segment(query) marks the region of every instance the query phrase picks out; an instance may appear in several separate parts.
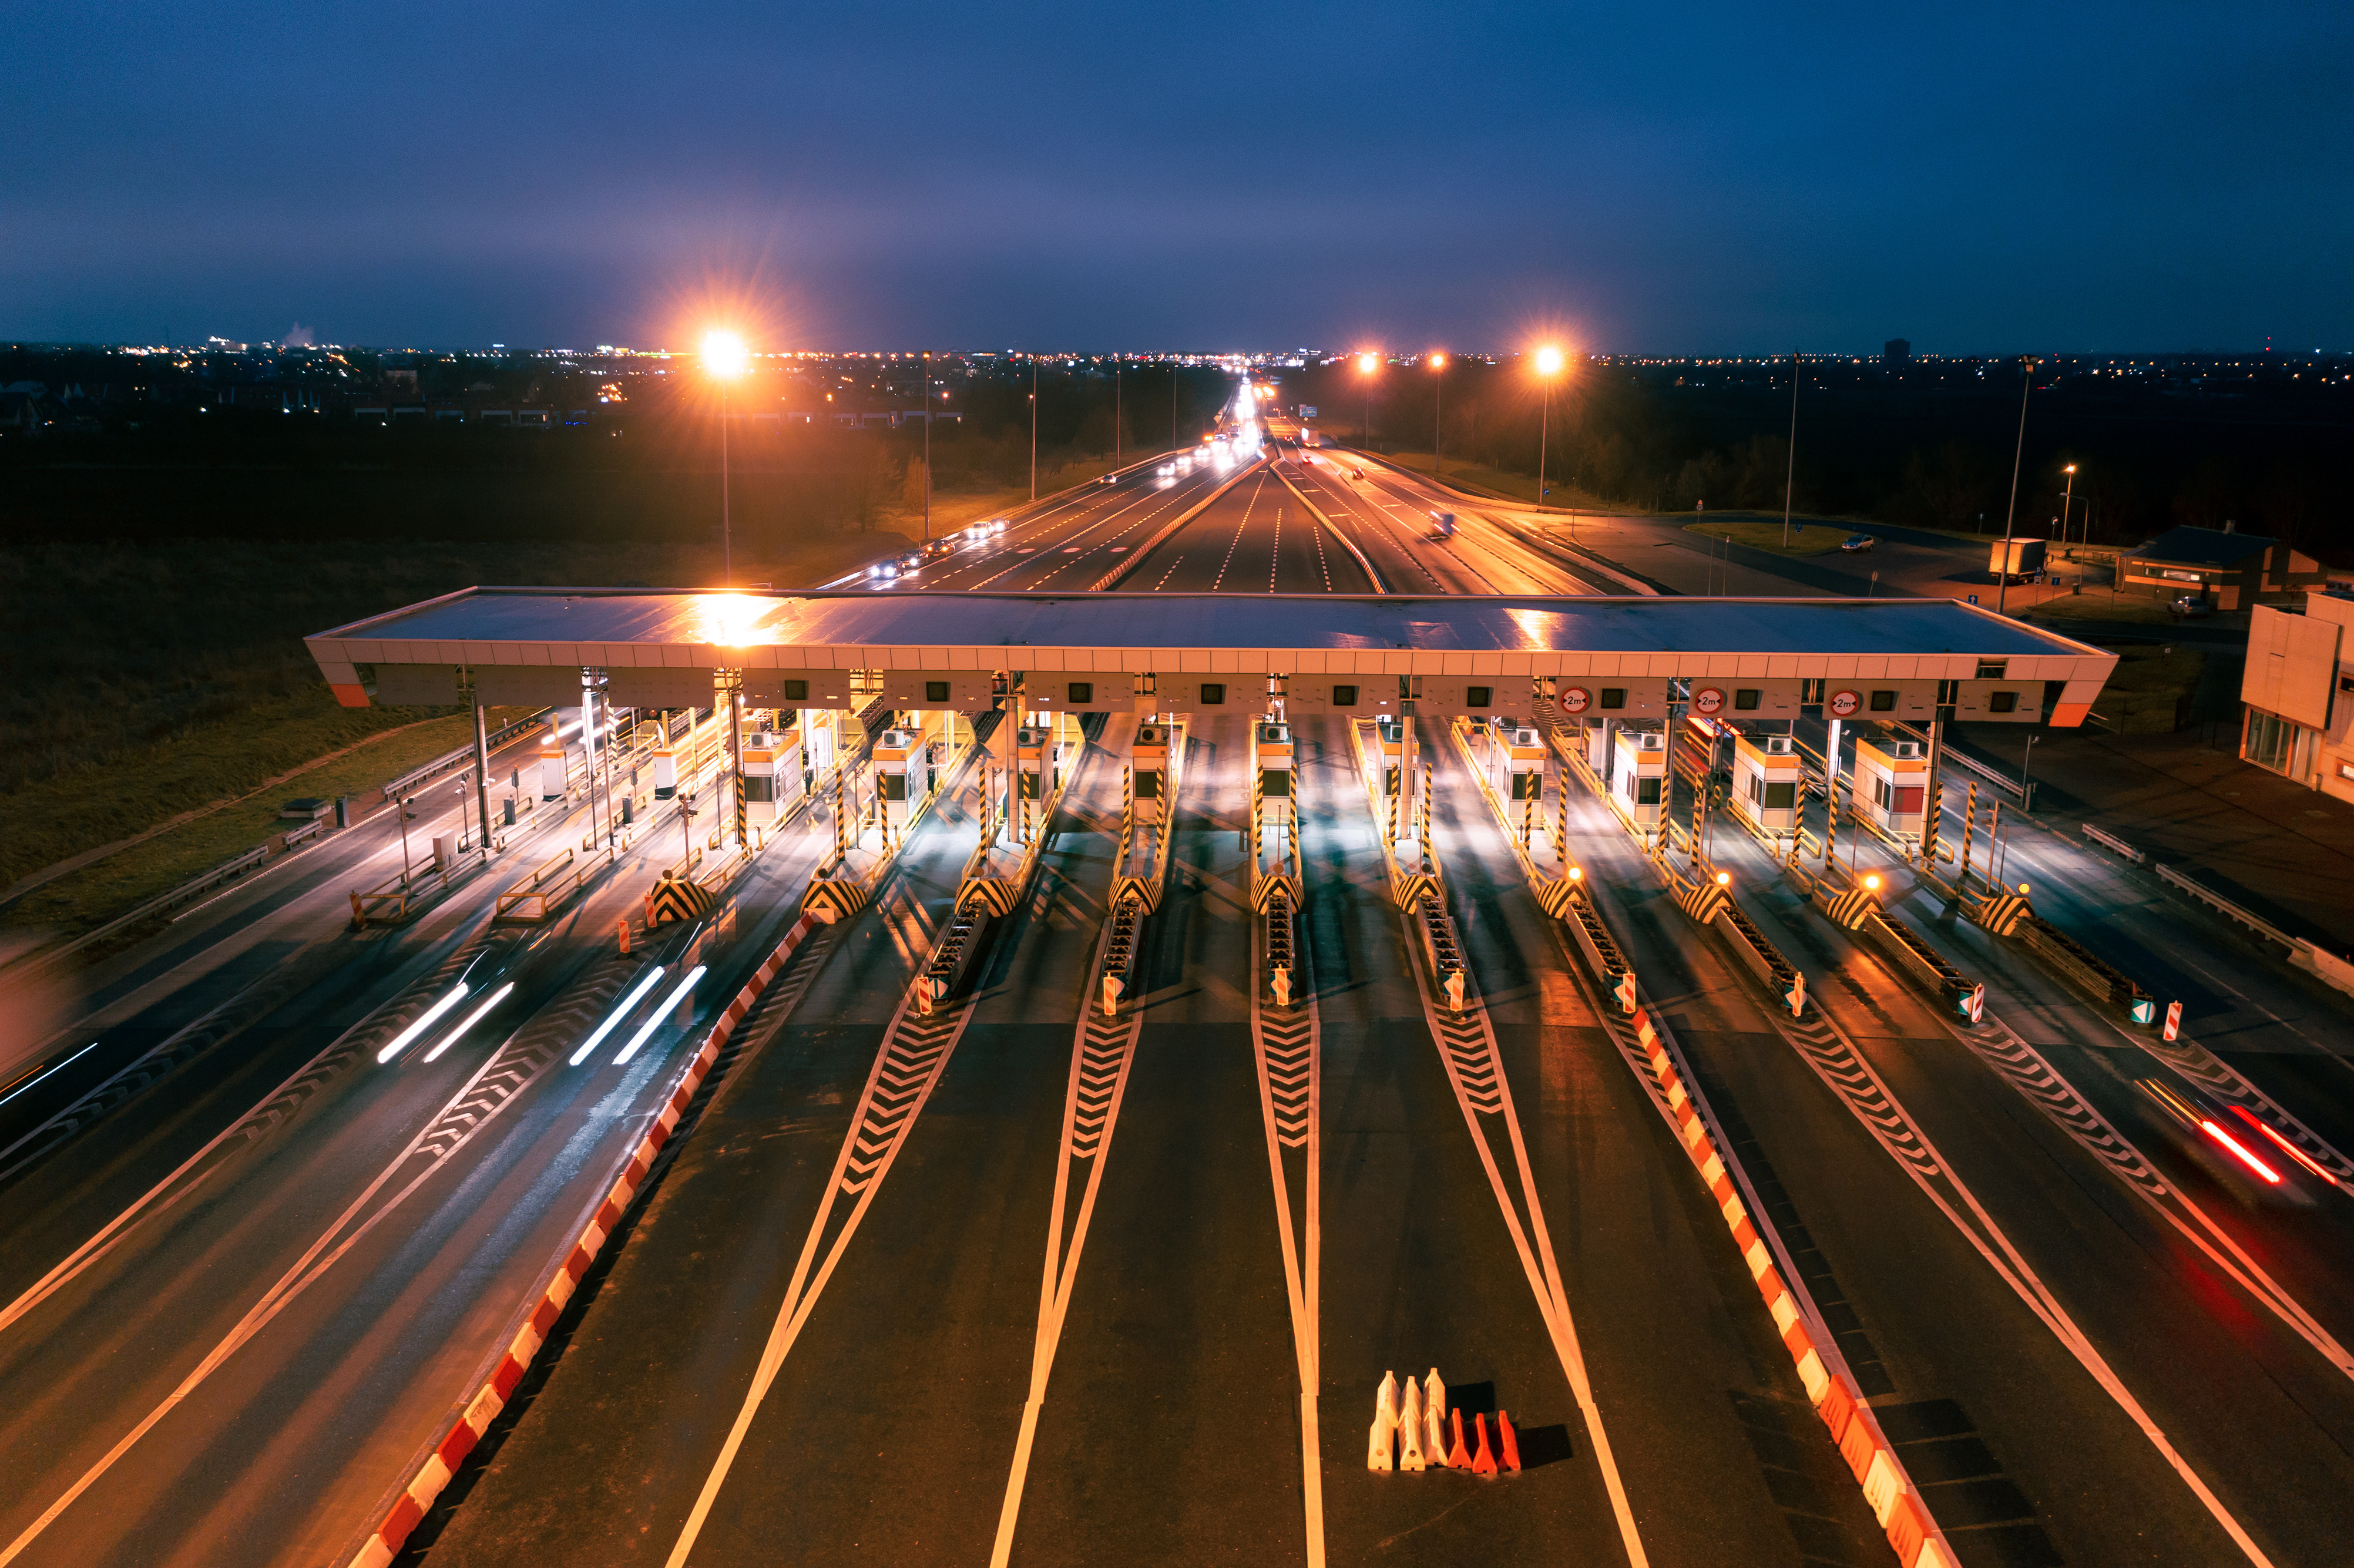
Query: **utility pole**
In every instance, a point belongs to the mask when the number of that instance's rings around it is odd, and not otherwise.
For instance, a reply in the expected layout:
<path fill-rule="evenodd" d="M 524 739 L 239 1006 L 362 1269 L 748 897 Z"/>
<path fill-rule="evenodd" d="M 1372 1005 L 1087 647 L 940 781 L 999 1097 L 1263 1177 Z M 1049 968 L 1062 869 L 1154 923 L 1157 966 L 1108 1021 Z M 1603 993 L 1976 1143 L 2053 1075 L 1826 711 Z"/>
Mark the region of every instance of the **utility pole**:
<path fill-rule="evenodd" d="M 1793 378 L 1790 430 L 1788 448 L 1788 464 L 1786 473 L 1785 526 L 1782 544 L 1786 549 L 1789 546 L 1795 470 L 1795 440 L 1797 408 L 1799 366 L 1797 351 L 1794 348 L 1791 359 Z"/>
<path fill-rule="evenodd" d="M 921 355 L 924 382 L 923 391 L 925 483 L 924 492 L 923 543 L 930 543 L 929 524 L 932 482 L 929 462 L 931 428 L 929 416 L 931 382 L 928 350 Z"/>
<path fill-rule="evenodd" d="M 1998 593 L 1998 615 L 2004 612 L 2009 577 L 2010 574 L 2013 530 L 2020 469 L 2023 459 L 2023 436 L 2033 371 L 2038 362 L 2035 356 L 2025 356 L 2022 361 L 2024 370 L 2021 406 L 2014 464 L 2014 473 L 2007 518 Z"/>
<path fill-rule="evenodd" d="M 1032 410 L 1030 499 L 1034 503 L 1036 499 L 1038 405 L 1038 372 L 1036 356 L 1033 354 L 1032 358 L 1034 376 L 1034 385 L 1031 396 Z"/>
<path fill-rule="evenodd" d="M 1178 396 L 1180 377 L 1180 365 L 1172 355 L 1172 383 L 1170 452 L 1173 454 L 1177 449 L 1178 419 Z"/>
<path fill-rule="evenodd" d="M 1115 358 L 1115 469 L 1120 465 L 1122 450 L 1122 429 L 1123 414 L 1121 376 L 1122 366 L 1120 360 Z"/>

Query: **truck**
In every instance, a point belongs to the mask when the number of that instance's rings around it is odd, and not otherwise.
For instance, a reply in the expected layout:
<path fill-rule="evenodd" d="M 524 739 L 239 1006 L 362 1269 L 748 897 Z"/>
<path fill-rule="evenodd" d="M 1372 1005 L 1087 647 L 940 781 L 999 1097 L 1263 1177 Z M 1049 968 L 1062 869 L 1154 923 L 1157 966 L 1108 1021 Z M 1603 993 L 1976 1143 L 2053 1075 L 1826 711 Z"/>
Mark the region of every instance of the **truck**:
<path fill-rule="evenodd" d="M 2005 541 L 1996 541 L 1991 546 L 1988 571 L 1997 581 L 2016 581 L 2040 574 L 2044 568 L 2047 541 L 2040 538 L 2014 538 Z"/>

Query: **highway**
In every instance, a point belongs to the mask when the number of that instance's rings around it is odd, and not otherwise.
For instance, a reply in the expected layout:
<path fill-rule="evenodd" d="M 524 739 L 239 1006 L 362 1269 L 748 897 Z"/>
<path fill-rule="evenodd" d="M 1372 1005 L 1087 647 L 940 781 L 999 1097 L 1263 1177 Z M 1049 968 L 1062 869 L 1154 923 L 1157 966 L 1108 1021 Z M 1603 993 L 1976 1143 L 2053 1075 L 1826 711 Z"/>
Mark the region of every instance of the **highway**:
<path fill-rule="evenodd" d="M 2224 1086 L 2332 1160 L 2354 1146 L 2345 1008 L 2045 824 L 2015 832 L 2004 876 L 2032 885 L 2037 912 L 2190 1012 L 2189 1045 L 2163 1050 L 1949 905 L 1881 840 L 1840 841 L 1899 919 L 1986 990 L 1988 1023 L 1971 1027 L 1864 935 L 1837 924 L 1720 808 L 1698 864 L 1808 980 L 1802 1019 L 1741 962 L 1722 925 L 1696 925 L 1617 814 L 1556 756 L 1527 849 L 1516 850 L 1446 721 L 1419 720 L 1437 864 L 1469 981 L 1460 1013 L 1394 895 L 1348 718 L 1296 716 L 1302 903 L 1295 1006 L 1269 994 L 1250 834 L 1252 714 L 1185 724 L 1167 868 L 1114 1014 L 1099 1003 L 1136 715 L 1091 719 L 1038 833 L 1034 875 L 944 996 L 924 989 L 981 831 L 976 773 L 959 774 L 884 865 L 863 913 L 811 931 L 748 1015 L 647 1189 L 550 1329 L 550 1345 L 402 1549 L 401 1563 L 908 1561 L 1886 1563 L 1891 1551 L 1641 1065 L 1620 1009 L 1533 885 L 1577 866 L 1660 1034 L 1685 1061 L 1775 1246 L 1960 1563 L 2334 1563 L 2354 1470 L 2354 1172 L 2264 1183 L 2155 1094 Z M 97 1047 L 0 1108 L 1 1564 L 349 1562 L 597 1202 L 725 1002 L 778 948 L 836 838 L 824 805 L 769 837 L 707 919 L 615 935 L 689 833 L 661 804 L 549 923 L 497 923 L 493 901 L 539 860 L 598 836 L 567 800 L 410 925 L 346 932 L 347 892 L 399 862 L 384 821 L 348 831 L 99 969 L 79 1031 Z M 1530 543 L 1492 509 L 1352 452 L 1278 442 L 1049 497 L 875 587 L 1135 594 L 1620 593 L 1609 575 Z M 1524 1468 L 1497 1478 L 1367 1468 L 1376 1386 L 1437 1369 L 1471 1435 L 1509 1411 Z M 663 1000 L 692 964 L 709 969 L 683 1009 Z"/>

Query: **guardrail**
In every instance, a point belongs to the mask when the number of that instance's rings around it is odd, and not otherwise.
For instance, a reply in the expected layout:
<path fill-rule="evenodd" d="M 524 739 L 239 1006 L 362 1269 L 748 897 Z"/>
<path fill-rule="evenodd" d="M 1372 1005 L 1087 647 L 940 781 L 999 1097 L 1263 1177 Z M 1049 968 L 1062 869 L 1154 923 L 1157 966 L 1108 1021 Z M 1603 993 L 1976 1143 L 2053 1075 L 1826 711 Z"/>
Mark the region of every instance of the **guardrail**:
<path fill-rule="evenodd" d="M 546 920 L 588 881 L 588 868 L 575 866 L 577 852 L 568 846 L 535 870 L 528 877 L 497 896 L 494 919 L 534 922 Z M 533 914 L 514 913 L 528 905 L 535 906 Z"/>
<path fill-rule="evenodd" d="M 382 786 L 382 800 L 388 800 L 416 784 L 438 776 L 454 767 L 471 763 L 474 749 L 473 743 L 469 741 Z M 552 709 L 541 709 L 537 713 L 503 726 L 488 736 L 486 749 L 495 749 L 544 721 Z"/>
<path fill-rule="evenodd" d="M 2235 903 L 2160 863 L 2151 867 L 2160 879 L 2179 891 L 2294 953 L 2300 948 L 2298 940 Z"/>
<path fill-rule="evenodd" d="M 2147 854 L 2121 840 L 2106 832 L 2091 823 L 2084 823 L 2082 830 L 2087 838 L 2107 848 L 2131 863 L 2138 865 L 2147 863 Z"/>

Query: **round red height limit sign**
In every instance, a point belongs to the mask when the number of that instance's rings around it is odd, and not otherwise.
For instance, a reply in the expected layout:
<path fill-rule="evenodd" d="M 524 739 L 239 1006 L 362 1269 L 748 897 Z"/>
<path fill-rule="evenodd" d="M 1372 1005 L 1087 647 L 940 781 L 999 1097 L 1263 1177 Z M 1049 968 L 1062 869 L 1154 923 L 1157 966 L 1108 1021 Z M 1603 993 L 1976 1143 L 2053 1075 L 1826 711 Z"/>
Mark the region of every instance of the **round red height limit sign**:
<path fill-rule="evenodd" d="M 1585 688 L 1573 685 L 1564 689 L 1560 694 L 1560 705 L 1565 713 L 1573 715 L 1581 715 L 1587 709 L 1591 700 L 1590 694 Z"/>
<path fill-rule="evenodd" d="M 1861 700 L 1859 693 L 1851 689 L 1844 689 L 1832 694 L 1828 705 L 1829 713 L 1834 716 L 1843 718 L 1854 715 L 1861 709 Z"/>
<path fill-rule="evenodd" d="M 1693 692 L 1692 705 L 1695 712 L 1703 716 L 1712 716 L 1722 711 L 1725 696 L 1720 688 L 1704 687 Z"/>

